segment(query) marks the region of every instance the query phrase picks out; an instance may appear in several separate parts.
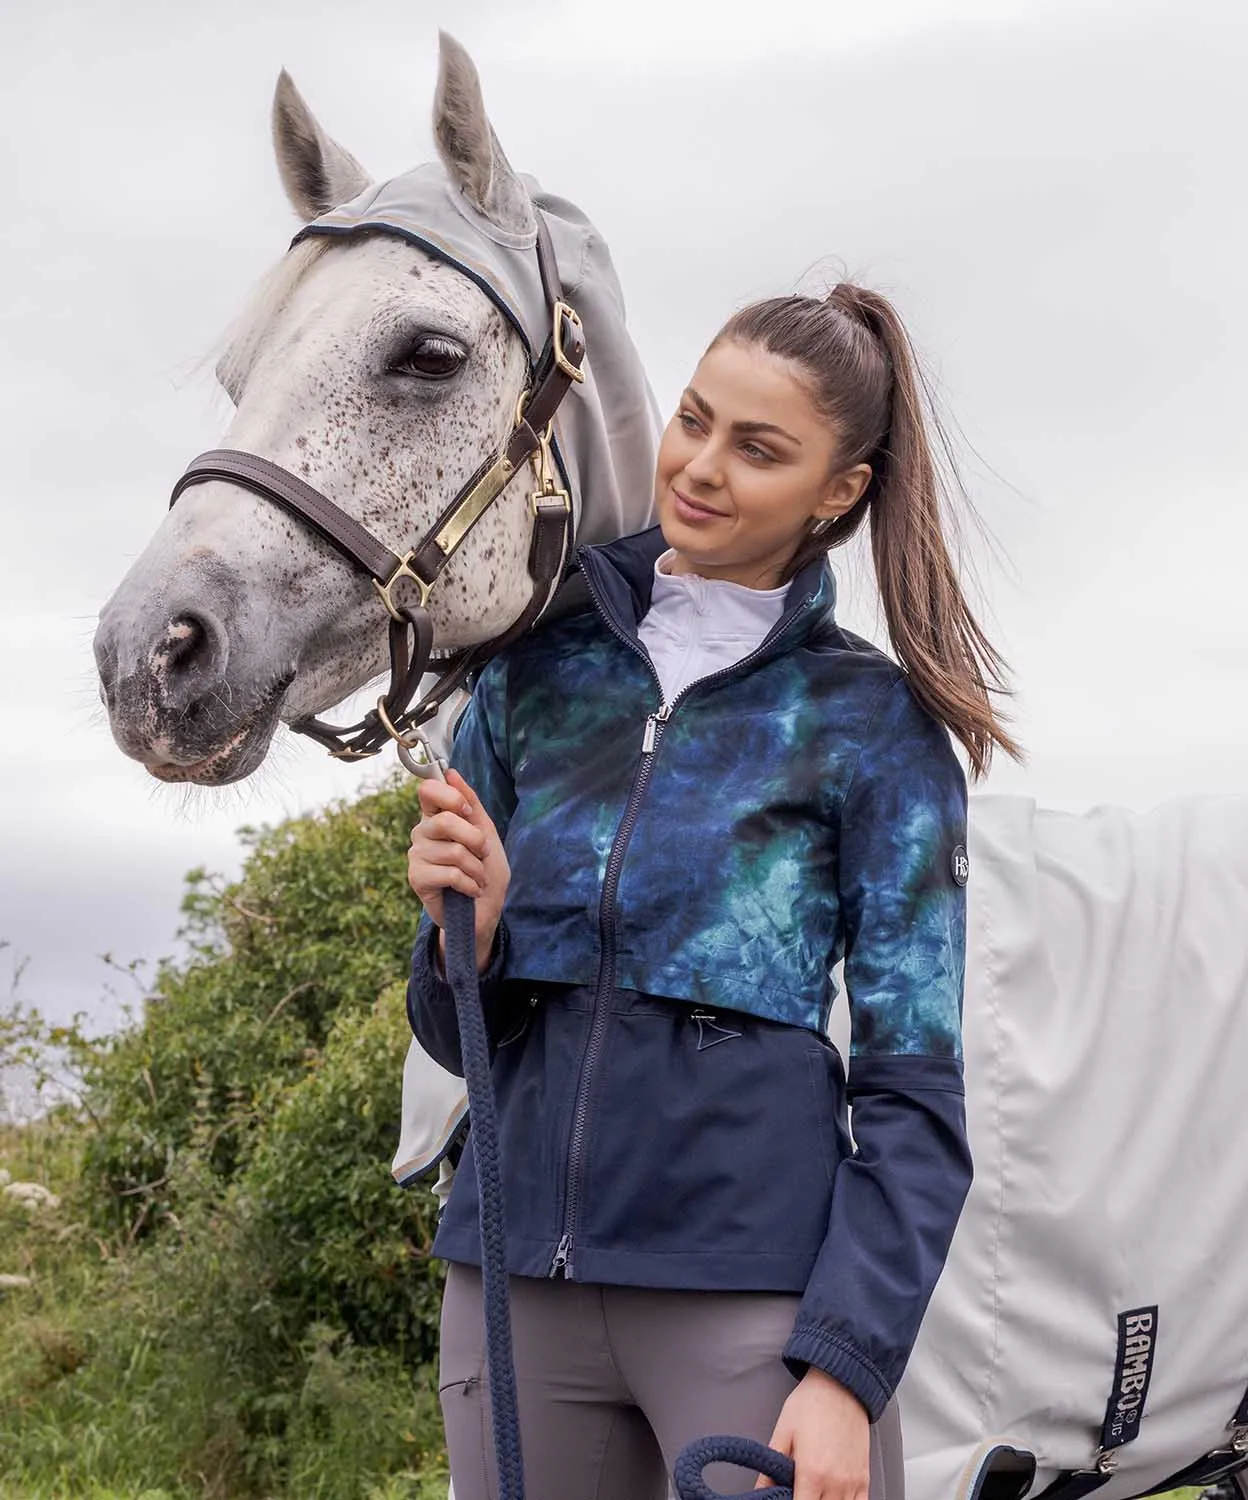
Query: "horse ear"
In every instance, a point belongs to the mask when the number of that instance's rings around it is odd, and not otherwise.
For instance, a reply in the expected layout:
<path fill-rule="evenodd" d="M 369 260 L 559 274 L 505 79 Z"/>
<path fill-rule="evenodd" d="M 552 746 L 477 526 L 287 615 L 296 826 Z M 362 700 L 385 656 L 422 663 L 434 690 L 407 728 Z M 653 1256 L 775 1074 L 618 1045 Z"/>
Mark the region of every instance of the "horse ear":
<path fill-rule="evenodd" d="M 301 219 L 307 222 L 354 197 L 370 184 L 371 179 L 359 162 L 322 130 L 287 72 L 283 69 L 277 82 L 272 109 L 272 130 L 279 172 L 289 200 Z"/>
<path fill-rule="evenodd" d="M 510 165 L 495 136 L 485 110 L 478 72 L 465 48 L 448 33 L 440 32 L 439 72 L 434 104 L 433 123 L 438 152 L 451 178 L 471 204 L 500 229 L 513 234 L 530 234 L 536 229 L 535 213 L 529 195 Z"/>

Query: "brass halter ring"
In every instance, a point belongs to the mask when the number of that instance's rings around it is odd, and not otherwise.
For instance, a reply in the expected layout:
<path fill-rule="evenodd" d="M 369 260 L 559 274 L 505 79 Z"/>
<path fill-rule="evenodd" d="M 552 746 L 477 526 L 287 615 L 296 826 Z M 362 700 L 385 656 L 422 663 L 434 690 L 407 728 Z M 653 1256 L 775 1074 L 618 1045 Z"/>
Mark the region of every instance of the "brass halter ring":
<path fill-rule="evenodd" d="M 383 583 L 375 578 L 371 581 L 387 611 L 396 622 L 402 623 L 404 617 L 394 601 L 392 591 L 396 583 L 402 578 L 411 579 L 417 586 L 420 592 L 420 608 L 426 609 L 432 592 L 432 585 L 428 583 L 415 572 L 411 565 L 416 553 L 412 550 L 405 553 L 388 579 Z"/>

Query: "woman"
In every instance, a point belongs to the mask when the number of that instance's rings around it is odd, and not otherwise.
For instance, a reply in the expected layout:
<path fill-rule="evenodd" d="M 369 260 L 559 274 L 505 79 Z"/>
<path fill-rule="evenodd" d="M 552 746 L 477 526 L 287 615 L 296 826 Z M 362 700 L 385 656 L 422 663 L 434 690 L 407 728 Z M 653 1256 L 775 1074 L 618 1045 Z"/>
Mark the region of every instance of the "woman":
<path fill-rule="evenodd" d="M 408 1012 L 420 1043 L 449 1069 L 460 1070 L 455 1009 L 440 970 L 441 893 L 450 886 L 476 898 L 477 946 L 499 1103 L 520 1409 L 529 1487 L 544 1500 L 662 1500 L 674 1455 L 692 1438 L 722 1430 L 768 1440 L 795 1458 L 798 1499 L 899 1500 L 900 1436 L 892 1399 L 970 1184 L 959 1053 L 966 878 L 965 783 L 949 733 L 981 775 L 995 745 L 1017 753 L 990 703 L 1003 666 L 964 602 L 941 528 L 939 491 L 908 337 L 882 297 L 842 283 L 823 301 L 796 296 L 753 304 L 729 319 L 700 362 L 661 441 L 656 478 L 657 529 L 579 554 L 589 604 L 522 642 L 484 671 L 458 733 L 448 783 L 424 783 L 407 873 L 426 911 L 414 953 Z M 491 1492 L 474 1170 L 467 1160 L 458 1173 L 433 1249 L 450 1262 L 443 1311 L 440 1384 L 456 1500 L 485 1500 Z M 897 663 L 836 625 L 827 555 L 870 514 L 875 567 Z M 841 956 L 853 1019 L 849 1073 L 823 1035 L 834 990 L 828 972 Z M 727 1468 L 709 1481 L 737 1491 L 754 1478 Z"/>

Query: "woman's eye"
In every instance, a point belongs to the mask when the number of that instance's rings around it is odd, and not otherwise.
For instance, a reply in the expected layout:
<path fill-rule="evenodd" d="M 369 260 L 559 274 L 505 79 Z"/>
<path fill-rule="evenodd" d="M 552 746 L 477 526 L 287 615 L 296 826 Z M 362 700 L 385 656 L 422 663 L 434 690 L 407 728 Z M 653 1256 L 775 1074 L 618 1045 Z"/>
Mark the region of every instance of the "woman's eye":
<path fill-rule="evenodd" d="M 742 450 L 748 458 L 758 461 L 771 461 L 773 456 L 770 452 L 752 443 L 747 443 L 742 446 Z"/>
<path fill-rule="evenodd" d="M 433 335 L 424 335 L 408 345 L 388 367 L 388 373 L 424 380 L 445 380 L 457 373 L 467 358 L 466 351 L 449 339 Z"/>
<path fill-rule="evenodd" d="M 697 419 L 690 412 L 680 412 L 678 415 L 678 421 L 681 427 L 687 432 L 694 432 L 700 429 L 700 425 Z"/>

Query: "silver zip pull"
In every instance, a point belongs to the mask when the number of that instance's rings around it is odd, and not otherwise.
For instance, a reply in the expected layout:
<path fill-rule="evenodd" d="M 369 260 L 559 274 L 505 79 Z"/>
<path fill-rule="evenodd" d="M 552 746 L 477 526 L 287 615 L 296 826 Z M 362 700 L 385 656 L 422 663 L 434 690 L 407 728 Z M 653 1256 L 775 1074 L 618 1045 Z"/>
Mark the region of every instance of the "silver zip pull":
<path fill-rule="evenodd" d="M 571 1250 L 571 1234 L 565 1233 L 560 1239 L 548 1273 L 549 1278 L 554 1278 L 566 1272 Z"/>
<path fill-rule="evenodd" d="M 647 717 L 643 736 L 642 753 L 647 755 L 654 752 L 657 737 L 658 726 L 667 722 L 671 716 L 672 706 L 665 702 L 657 713 Z"/>

